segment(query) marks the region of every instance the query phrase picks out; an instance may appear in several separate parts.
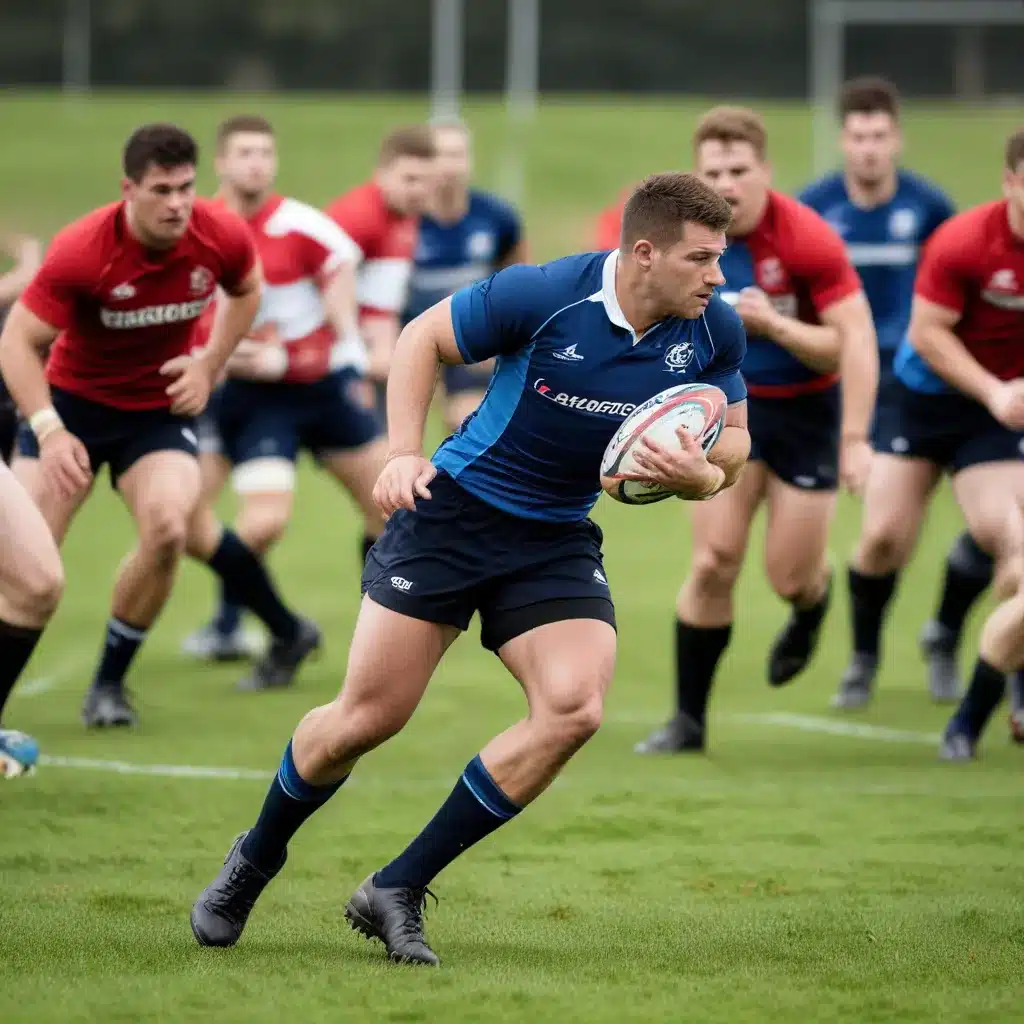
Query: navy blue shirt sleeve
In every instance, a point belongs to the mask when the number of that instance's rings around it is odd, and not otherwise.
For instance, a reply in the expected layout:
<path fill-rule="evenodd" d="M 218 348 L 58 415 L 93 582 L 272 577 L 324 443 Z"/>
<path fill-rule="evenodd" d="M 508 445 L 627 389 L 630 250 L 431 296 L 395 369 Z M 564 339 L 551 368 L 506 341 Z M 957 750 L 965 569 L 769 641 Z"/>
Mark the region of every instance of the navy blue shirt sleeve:
<path fill-rule="evenodd" d="M 484 280 L 457 291 L 451 299 L 451 315 L 457 345 L 466 363 L 470 364 L 484 361 L 498 355 L 510 354 L 530 344 L 534 334 L 551 313 L 545 300 L 549 289 L 549 280 L 541 267 L 517 265 L 499 271 Z"/>
<path fill-rule="evenodd" d="M 927 233 L 928 237 L 943 223 L 955 214 L 956 210 L 952 200 L 941 190 L 936 189 L 933 196 Z"/>
<path fill-rule="evenodd" d="M 740 370 L 746 351 L 746 335 L 741 319 L 729 305 L 721 300 L 714 299 L 702 318 L 713 348 L 713 358 L 698 377 L 701 382 L 719 387 L 725 394 L 730 405 L 747 399 L 747 391 Z"/>

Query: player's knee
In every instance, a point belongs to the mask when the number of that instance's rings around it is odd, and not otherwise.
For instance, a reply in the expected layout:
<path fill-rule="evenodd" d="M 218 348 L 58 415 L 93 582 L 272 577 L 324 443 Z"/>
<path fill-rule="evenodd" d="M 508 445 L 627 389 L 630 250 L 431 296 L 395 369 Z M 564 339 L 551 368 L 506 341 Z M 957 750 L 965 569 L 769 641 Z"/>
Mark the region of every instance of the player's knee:
<path fill-rule="evenodd" d="M 718 595 L 731 593 L 738 577 L 742 563 L 742 557 L 740 553 L 722 545 L 709 544 L 697 549 L 694 553 L 691 573 L 697 588 L 700 592 Z"/>
<path fill-rule="evenodd" d="M 172 563 L 178 559 L 185 550 L 188 533 L 188 517 L 178 508 L 164 504 L 154 504 L 144 508 L 141 513 L 139 525 L 140 541 L 143 547 L 162 562 Z"/>
<path fill-rule="evenodd" d="M 264 554 L 281 540 L 286 532 L 289 520 L 287 514 L 268 514 L 246 517 L 238 524 L 238 534 L 250 549 L 259 554 Z"/>
<path fill-rule="evenodd" d="M 556 698 L 547 700 L 533 709 L 533 717 L 549 734 L 559 749 L 571 752 L 582 746 L 597 733 L 602 723 L 604 702 L 602 687 L 586 685 L 577 687 L 562 693 Z"/>
<path fill-rule="evenodd" d="M 907 559 L 911 541 L 896 523 L 886 520 L 865 523 L 861 533 L 855 560 L 859 569 L 872 574 L 880 574 L 892 572 L 902 568 Z"/>
<path fill-rule="evenodd" d="M 386 702 L 374 701 L 365 701 L 352 705 L 339 698 L 332 706 L 331 714 L 332 726 L 328 731 L 325 754 L 330 763 L 340 765 L 366 754 L 387 741 L 403 729 L 410 717 L 411 711 Z"/>
<path fill-rule="evenodd" d="M 55 611 L 63 594 L 65 583 L 64 571 L 59 558 L 46 558 L 35 561 L 29 569 L 21 574 L 18 585 L 18 602 L 22 612 L 40 625 L 48 621 Z"/>

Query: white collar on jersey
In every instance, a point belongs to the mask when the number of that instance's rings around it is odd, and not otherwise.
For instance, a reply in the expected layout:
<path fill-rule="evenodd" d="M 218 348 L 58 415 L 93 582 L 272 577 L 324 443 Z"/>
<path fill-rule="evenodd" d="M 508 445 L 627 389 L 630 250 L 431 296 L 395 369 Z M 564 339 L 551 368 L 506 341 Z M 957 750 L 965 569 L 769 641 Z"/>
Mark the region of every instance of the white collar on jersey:
<path fill-rule="evenodd" d="M 588 297 L 589 301 L 602 303 L 609 320 L 614 325 L 628 331 L 631 335 L 632 345 L 636 345 L 651 329 L 638 336 L 627 320 L 618 301 L 615 288 L 616 272 L 619 250 L 610 251 L 604 262 L 602 274 L 602 286 L 601 290 Z"/>

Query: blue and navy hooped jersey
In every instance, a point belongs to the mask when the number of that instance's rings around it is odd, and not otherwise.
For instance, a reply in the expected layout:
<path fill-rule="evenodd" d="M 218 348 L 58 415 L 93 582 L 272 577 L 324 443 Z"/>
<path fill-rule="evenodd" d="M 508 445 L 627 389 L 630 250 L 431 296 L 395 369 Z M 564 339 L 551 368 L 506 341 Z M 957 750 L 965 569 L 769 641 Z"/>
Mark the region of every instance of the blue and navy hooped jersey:
<path fill-rule="evenodd" d="M 406 323 L 460 288 L 481 280 L 500 266 L 520 241 L 522 233 L 520 218 L 513 207 L 495 195 L 474 189 L 470 191 L 468 209 L 464 217 L 455 224 L 441 224 L 428 215 L 422 216 L 404 316 Z"/>
<path fill-rule="evenodd" d="M 891 352 L 897 348 L 909 322 L 915 276 L 921 247 L 939 225 L 954 213 L 952 202 L 938 187 L 911 173 L 901 170 L 898 174 L 896 193 L 889 201 L 869 209 L 858 207 L 849 198 L 843 173 L 833 173 L 807 187 L 799 198 L 824 217 L 845 241 L 848 254 L 862 281 L 872 311 L 880 350 Z"/>
<path fill-rule="evenodd" d="M 438 449 L 432 461 L 478 498 L 513 515 L 557 522 L 577 521 L 587 516 L 600 494 L 599 469 L 604 449 L 626 416 L 646 400 L 671 386 L 698 381 L 718 385 L 732 404 L 745 399 L 746 391 L 739 371 L 745 351 L 745 335 L 738 315 L 716 296 L 696 320 L 667 318 L 637 336 L 625 319 L 616 296 L 615 281 L 618 252 L 573 255 L 541 266 L 513 266 L 453 295 L 450 312 L 458 347 L 468 364 L 497 357 L 496 368 L 482 405 Z"/>

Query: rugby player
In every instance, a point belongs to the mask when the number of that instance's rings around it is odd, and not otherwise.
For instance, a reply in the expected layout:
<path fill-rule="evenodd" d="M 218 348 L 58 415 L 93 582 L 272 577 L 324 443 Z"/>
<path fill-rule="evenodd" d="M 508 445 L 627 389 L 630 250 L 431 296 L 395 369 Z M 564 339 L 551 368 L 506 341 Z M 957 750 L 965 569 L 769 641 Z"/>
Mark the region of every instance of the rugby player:
<path fill-rule="evenodd" d="M 917 273 L 910 331 L 896 352 L 892 400 L 881 414 L 875 436 L 884 473 L 874 473 L 866 498 L 865 525 L 851 578 L 855 652 L 833 703 L 842 707 L 861 706 L 870 699 L 883 617 L 897 577 L 916 541 L 927 500 L 943 473 L 948 473 L 971 537 L 995 562 L 997 593 L 1005 596 L 1014 590 L 1022 551 L 1018 507 L 1024 493 L 1023 435 L 1014 410 L 1015 379 L 1024 369 L 1024 335 L 1017 297 L 1017 266 L 1008 211 L 1009 198 L 949 220 L 928 242 Z M 933 695 L 947 699 L 956 698 L 955 650 L 963 620 L 977 591 L 946 594 L 929 647 L 946 654 L 948 685 L 936 690 L 943 677 L 932 668 Z M 1006 192 L 1012 194 L 1014 141 L 1007 148 Z M 960 251 L 965 239 L 978 246 L 977 252 Z"/>
<path fill-rule="evenodd" d="M 877 349 L 867 300 L 839 237 L 818 214 L 793 199 L 771 189 L 765 130 L 759 114 L 743 108 L 720 107 L 710 110 L 698 124 L 693 140 L 697 172 L 730 203 L 734 215 L 722 268 L 727 284 L 721 296 L 735 305 L 750 338 L 742 372 L 749 391 L 751 456 L 735 488 L 692 510 L 693 548 L 690 572 L 677 597 L 676 648 L 677 714 L 635 748 L 640 753 L 703 751 L 706 740 L 706 710 L 716 667 L 729 642 L 734 615 L 733 591 L 743 560 L 752 519 L 762 503 L 767 504 L 766 571 L 772 589 L 792 607 L 789 621 L 770 649 L 767 672 L 771 685 L 783 685 L 801 672 L 812 656 L 829 602 L 832 575 L 826 545 L 840 480 L 855 491 L 862 483 L 870 461 L 868 435 L 877 382 Z"/>
<path fill-rule="evenodd" d="M 916 493 L 895 504 L 891 495 L 908 481 L 901 471 L 900 438 L 889 433 L 884 439 L 897 450 L 882 445 L 896 395 L 892 362 L 909 322 L 913 285 L 921 246 L 953 212 L 952 202 L 937 186 L 899 167 L 902 144 L 898 91 L 885 79 L 868 77 L 852 80 L 843 87 L 839 103 L 844 169 L 809 186 L 800 198 L 823 215 L 846 241 L 849 254 L 861 277 L 873 313 L 879 345 L 880 381 L 873 432 L 876 453 L 865 494 L 861 537 L 848 572 L 855 652 L 833 704 L 838 707 L 860 707 L 870 696 L 879 658 L 880 631 L 884 610 L 896 587 L 898 566 L 908 561 L 930 492 Z M 989 583 L 991 560 L 965 532 L 956 542 L 949 556 L 941 621 L 957 620 L 955 628 L 927 625 L 921 638 L 928 659 L 930 691 L 936 701 L 956 700 L 959 690 L 954 657 L 957 637 L 971 603 Z M 922 503 L 911 520 L 902 515 L 917 497 Z M 895 537 L 896 550 L 880 543 L 879 537 Z M 893 515 L 901 515 L 898 525 L 885 522 Z"/>
<path fill-rule="evenodd" d="M 620 250 L 572 256 L 540 267 L 509 267 L 437 304 L 405 328 L 396 350 L 388 389 L 389 459 L 374 492 L 389 521 L 363 572 L 364 599 L 349 653 L 345 684 L 335 702 L 309 712 L 293 735 L 255 826 L 235 841 L 221 871 L 195 902 L 190 923 L 200 944 L 225 946 L 237 943 L 256 898 L 284 864 L 288 839 L 343 784 L 358 759 L 402 729 L 419 702 L 443 653 L 479 611 L 484 646 L 496 653 L 525 691 L 530 713 L 474 756 L 437 815 L 401 855 L 361 883 L 345 912 L 354 929 L 382 940 L 392 961 L 438 964 L 423 934 L 422 907 L 432 879 L 461 853 L 515 816 L 546 789 L 568 760 L 597 730 L 615 659 L 614 613 L 601 553 L 601 530 L 586 517 L 600 493 L 599 467 L 605 447 L 629 411 L 668 386 L 699 380 L 721 387 L 730 402 L 723 431 L 709 458 L 684 430 L 675 449 L 651 445 L 646 456 L 649 478 L 688 499 L 705 498 L 733 482 L 747 455 L 745 392 L 739 369 L 745 349 L 743 325 L 715 293 L 730 206 L 693 175 L 667 174 L 650 177 L 636 189 L 625 209 Z M 427 460 L 422 453 L 424 424 L 440 364 L 474 363 L 498 356 L 494 379 L 479 410 Z"/>
<path fill-rule="evenodd" d="M 928 244 L 917 276 L 911 324 L 895 361 L 901 387 L 900 420 L 893 425 L 907 441 L 907 471 L 934 478 L 944 469 L 952 475 L 952 485 L 972 535 L 994 556 L 996 593 L 1013 594 L 991 614 L 982 632 L 980 652 L 968 690 L 945 732 L 940 754 L 947 759 L 962 760 L 973 757 L 982 731 L 1004 695 L 1006 673 L 1024 667 L 1024 590 L 1021 585 L 1024 526 L 1019 505 L 1024 475 L 1020 457 L 1024 449 L 1024 128 L 1006 141 L 1002 198 L 968 210 L 945 223 Z"/>
<path fill-rule="evenodd" d="M 86 725 L 131 725 L 137 718 L 123 684 L 126 671 L 170 593 L 200 489 L 195 422 L 233 349 L 249 328 L 259 304 L 262 274 L 246 223 L 231 212 L 194 196 L 198 149 L 190 135 L 173 125 L 153 124 L 135 130 L 123 151 L 122 200 L 95 210 L 62 230 L 54 239 L 36 276 L 12 309 L 0 340 L 0 368 L 25 421 L 16 462 L 39 459 L 38 471 L 28 474 L 30 491 L 59 544 L 104 464 L 137 526 L 137 546 L 120 566 L 103 651 L 81 715 Z M 257 558 L 228 530 L 213 549 L 191 551 L 234 587 L 279 640 L 298 644 L 306 634 L 305 624 L 282 607 Z M 201 357 L 190 354 L 192 330 L 219 285 L 225 296 L 222 314 Z M 41 352 L 53 345 L 45 365 Z"/>
<path fill-rule="evenodd" d="M 527 250 L 518 211 L 497 196 L 471 186 L 472 168 L 471 138 L 468 128 L 460 121 L 446 121 L 432 124 L 435 144 L 435 183 L 427 210 L 420 219 L 418 241 L 403 319 L 406 323 L 461 287 L 471 284 L 506 266 L 527 261 Z M 477 408 L 490 380 L 492 367 L 489 363 L 475 366 L 444 366 L 442 373 L 445 396 L 445 423 L 452 432 Z"/>
<path fill-rule="evenodd" d="M 245 115 L 228 119 L 218 127 L 216 168 L 220 185 L 216 200 L 245 219 L 255 239 L 265 281 L 258 315 L 248 339 L 238 347 L 227 364 L 229 380 L 216 391 L 207 412 L 203 439 L 204 498 L 191 526 L 198 535 L 215 534 L 220 528 L 212 507 L 230 469 L 239 509 L 235 533 L 260 558 L 282 537 L 291 516 L 295 483 L 295 465 L 300 449 L 306 449 L 350 494 L 364 517 L 359 566 L 384 525 L 371 494 L 386 452 L 386 440 L 374 407 L 373 391 L 363 376 L 367 354 L 358 333 L 355 293 L 356 247 L 328 215 L 298 200 L 274 193 L 278 162 L 273 126 L 264 118 Z M 248 653 L 240 625 L 240 608 L 224 594 L 215 620 L 186 640 L 185 651 L 199 657 L 226 660 Z M 290 682 L 292 667 L 264 660 L 242 684 L 249 689 Z"/>
<path fill-rule="evenodd" d="M 369 351 L 368 376 L 374 383 L 382 416 L 385 408 L 385 392 L 390 361 L 400 329 L 400 317 L 406 298 L 416 243 L 419 217 L 426 207 L 433 178 L 436 149 L 433 133 L 427 125 L 414 125 L 393 130 L 382 142 L 373 178 L 329 203 L 325 211 L 358 246 L 361 260 L 357 283 L 360 322 L 358 326 Z"/>

